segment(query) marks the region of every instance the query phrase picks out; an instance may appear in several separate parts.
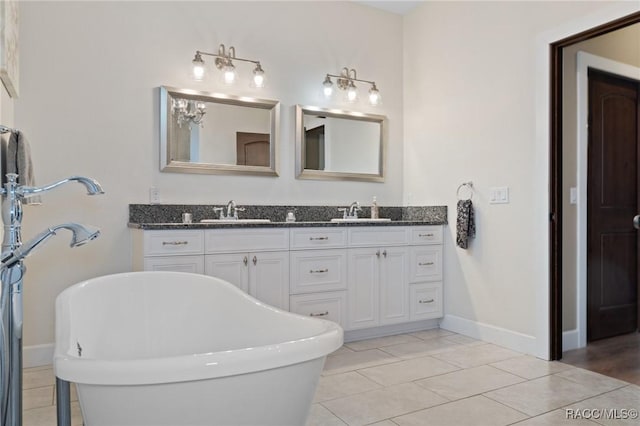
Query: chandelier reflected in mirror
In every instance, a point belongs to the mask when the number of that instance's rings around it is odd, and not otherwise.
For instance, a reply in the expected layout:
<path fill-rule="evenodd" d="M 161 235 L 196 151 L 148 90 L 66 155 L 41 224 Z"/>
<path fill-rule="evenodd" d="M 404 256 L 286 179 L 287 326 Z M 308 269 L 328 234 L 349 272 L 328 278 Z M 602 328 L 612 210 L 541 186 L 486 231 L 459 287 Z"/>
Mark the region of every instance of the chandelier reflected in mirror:
<path fill-rule="evenodd" d="M 171 111 L 173 116 L 175 116 L 179 127 L 181 127 L 186 124 L 191 130 L 191 123 L 203 127 L 203 119 L 206 112 L 206 103 L 202 101 L 183 99 L 185 98 L 173 98 L 171 105 Z"/>

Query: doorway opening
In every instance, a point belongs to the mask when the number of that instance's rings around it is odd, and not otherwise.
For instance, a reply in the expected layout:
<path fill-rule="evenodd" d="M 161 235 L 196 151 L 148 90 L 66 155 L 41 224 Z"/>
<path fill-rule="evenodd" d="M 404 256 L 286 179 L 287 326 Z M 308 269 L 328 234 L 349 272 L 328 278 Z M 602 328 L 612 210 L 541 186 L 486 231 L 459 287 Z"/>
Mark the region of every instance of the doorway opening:
<path fill-rule="evenodd" d="M 551 104 L 550 165 L 550 330 L 550 359 L 562 359 L 563 347 L 562 341 L 563 335 L 563 295 L 562 288 L 563 278 L 562 271 L 563 247 L 563 225 L 562 221 L 563 207 L 563 134 L 563 61 L 564 49 L 579 42 L 591 39 L 634 24 L 640 22 L 640 12 L 630 15 L 561 40 L 551 44 L 550 48 L 551 58 Z"/>

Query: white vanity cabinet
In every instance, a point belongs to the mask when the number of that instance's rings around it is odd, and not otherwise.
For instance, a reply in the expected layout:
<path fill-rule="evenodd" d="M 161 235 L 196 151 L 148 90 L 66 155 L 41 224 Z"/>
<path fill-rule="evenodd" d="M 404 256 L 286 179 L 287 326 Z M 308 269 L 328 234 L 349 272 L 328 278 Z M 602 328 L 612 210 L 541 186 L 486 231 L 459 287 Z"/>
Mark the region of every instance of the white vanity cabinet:
<path fill-rule="evenodd" d="M 180 230 L 134 230 L 134 270 L 162 270 L 191 272 L 216 276 L 232 283 L 263 302 L 279 308 L 304 315 L 332 320 L 357 336 L 372 336 L 404 331 L 429 324 L 416 322 L 443 317 L 443 226 L 392 226 L 269 227 Z"/>
<path fill-rule="evenodd" d="M 205 230 L 205 240 L 204 273 L 230 282 L 261 301 L 284 310 L 289 310 L 289 262 L 288 241 L 289 233 L 288 229 L 266 228 L 256 228 L 252 229 L 237 229 Z"/>

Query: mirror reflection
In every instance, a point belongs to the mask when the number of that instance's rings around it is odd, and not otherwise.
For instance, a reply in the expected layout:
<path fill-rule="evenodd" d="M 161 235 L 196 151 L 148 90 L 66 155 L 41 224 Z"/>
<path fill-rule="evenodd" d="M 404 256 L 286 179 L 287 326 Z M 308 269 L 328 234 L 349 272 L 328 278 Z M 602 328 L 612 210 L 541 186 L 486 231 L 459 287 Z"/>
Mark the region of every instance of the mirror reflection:
<path fill-rule="evenodd" d="M 278 115 L 279 105 L 278 101 L 272 101 L 192 91 L 190 90 L 161 87 L 161 170 L 171 172 L 202 173 L 270 174 L 277 175 L 276 164 Z"/>
<path fill-rule="evenodd" d="M 303 179 L 333 179 L 372 181 L 384 181 L 383 170 L 385 141 L 384 116 L 318 108 L 297 106 L 296 132 L 297 162 L 297 177 Z"/>

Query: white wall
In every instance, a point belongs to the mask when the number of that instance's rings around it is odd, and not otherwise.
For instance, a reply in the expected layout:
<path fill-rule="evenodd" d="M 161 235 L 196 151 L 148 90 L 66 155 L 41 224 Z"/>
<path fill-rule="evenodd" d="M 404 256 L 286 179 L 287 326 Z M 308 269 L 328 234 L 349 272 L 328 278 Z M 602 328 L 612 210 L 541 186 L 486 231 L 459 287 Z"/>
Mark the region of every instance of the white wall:
<path fill-rule="evenodd" d="M 548 190 L 549 44 L 638 9 L 638 3 L 594 2 L 426 2 L 404 19 L 405 202 L 413 204 L 445 204 L 449 206 L 449 224 L 445 245 L 445 326 L 545 357 L 548 353 Z M 473 181 L 478 235 L 467 251 L 455 247 L 455 211 L 457 186 L 466 181 Z M 489 191 L 492 186 L 509 186 L 510 204 L 488 204 Z M 614 7 L 623 13 L 609 13 Z"/>
<path fill-rule="evenodd" d="M 28 272 L 25 279 L 25 305 L 24 344 L 29 347 L 53 343 L 54 299 L 64 288 L 85 278 L 132 269 L 130 231 L 126 226 L 128 203 L 148 203 L 148 187 L 157 186 L 163 203 L 222 204 L 233 198 L 240 204 L 328 204 L 347 205 L 354 200 L 367 201 L 375 194 L 382 205 L 402 203 L 402 83 L 398 66 L 402 61 L 402 17 L 348 2 L 21 2 L 20 43 L 21 97 L 15 103 L 16 125 L 30 138 L 38 181 L 43 184 L 74 174 L 92 176 L 104 185 L 107 195 L 88 198 L 81 187 L 69 186 L 44 195 L 42 207 L 25 207 L 24 232 L 26 239 L 50 225 L 71 221 L 101 226 L 104 235 L 90 245 L 70 250 L 67 235 L 59 235 L 27 259 Z M 280 178 L 159 173 L 159 90 L 161 85 L 276 99 L 282 102 L 281 123 Z M 389 119 L 390 143 L 386 183 L 373 183 L 294 180 L 294 107 L 297 103 L 387 115 Z M 237 56 L 260 60 L 268 78 L 268 87 L 260 92 L 240 84 L 231 91 L 215 79 L 203 88 L 188 78 L 195 50 L 216 51 L 219 43 L 235 46 Z M 382 107 L 373 109 L 363 102 L 355 106 L 324 102 L 320 87 L 326 73 L 337 73 L 344 66 L 356 68 L 363 78 L 375 79 L 386 101 Z"/>

